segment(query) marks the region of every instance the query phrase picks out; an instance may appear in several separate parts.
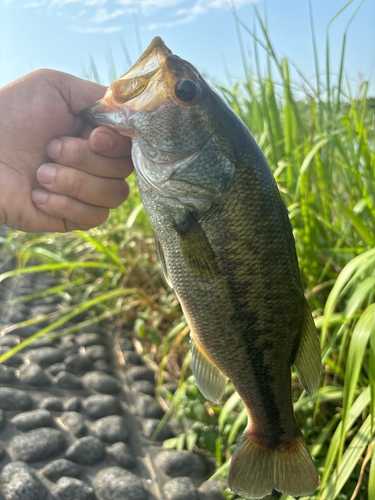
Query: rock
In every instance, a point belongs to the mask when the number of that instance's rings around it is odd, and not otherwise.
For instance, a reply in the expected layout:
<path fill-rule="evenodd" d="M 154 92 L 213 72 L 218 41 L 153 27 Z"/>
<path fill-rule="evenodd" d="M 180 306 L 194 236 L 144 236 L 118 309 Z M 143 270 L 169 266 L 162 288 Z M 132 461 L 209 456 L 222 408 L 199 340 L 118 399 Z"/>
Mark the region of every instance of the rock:
<path fill-rule="evenodd" d="M 26 320 L 26 315 L 22 312 L 15 309 L 14 309 L 8 317 L 8 321 L 13 324 L 22 322 L 22 321 Z"/>
<path fill-rule="evenodd" d="M 74 436 L 78 438 L 83 437 L 86 433 L 87 428 L 86 427 L 85 421 L 82 415 L 74 411 L 70 411 L 61 415 L 60 419 L 63 424 L 69 432 L 71 432 Z"/>
<path fill-rule="evenodd" d="M 217 478 L 213 480 L 204 482 L 199 488 L 198 492 L 199 496 L 199 500 L 223 500 L 224 498 L 221 492 L 220 482 Z"/>
<path fill-rule="evenodd" d="M 0 410 L 0 431 L 4 429 L 6 423 L 5 414 L 4 416 L 4 412 L 1 408 Z"/>
<path fill-rule="evenodd" d="M 97 333 L 83 333 L 78 335 L 75 339 L 76 343 L 80 346 L 86 347 L 99 344 L 105 344 L 103 336 Z"/>
<path fill-rule="evenodd" d="M 16 460 L 21 460 L 29 463 L 47 459 L 60 453 L 66 446 L 65 437 L 61 431 L 50 428 L 38 428 L 30 431 L 24 434 L 13 437 L 10 443 L 10 455 Z"/>
<path fill-rule="evenodd" d="M 155 460 L 156 465 L 162 469 L 166 474 L 172 477 L 187 476 L 194 478 L 201 478 L 205 476 L 207 468 L 204 459 L 201 457 L 185 450 L 167 450 L 158 454 Z"/>
<path fill-rule="evenodd" d="M 79 410 L 81 407 L 81 399 L 75 396 L 64 402 L 63 407 L 65 411 L 79 411 Z"/>
<path fill-rule="evenodd" d="M 108 394 L 117 394 L 120 390 L 120 384 L 115 378 L 110 375 L 98 371 L 94 371 L 84 375 L 83 380 L 84 384 L 91 389 L 101 393 Z"/>
<path fill-rule="evenodd" d="M 79 350 L 79 347 L 74 341 L 63 339 L 60 344 L 60 349 L 64 351 L 65 355 L 67 357 L 74 354 L 77 354 Z"/>
<path fill-rule="evenodd" d="M 91 429 L 92 433 L 105 442 L 112 443 L 119 441 L 127 441 L 129 433 L 126 423 L 123 417 L 119 416 L 108 416 L 98 420 L 93 424 L 92 423 Z"/>
<path fill-rule="evenodd" d="M 154 397 L 156 392 L 155 387 L 155 383 L 150 382 L 145 380 L 138 380 L 140 381 L 133 382 L 131 386 L 132 390 L 140 392 L 144 394 Z"/>
<path fill-rule="evenodd" d="M 46 500 L 48 493 L 45 487 L 25 463 L 17 461 L 18 462 L 11 462 L 4 466 L 0 476 L 0 483 L 2 486 L 2 492 L 6 500 Z"/>
<path fill-rule="evenodd" d="M 27 325 L 21 328 L 18 328 L 14 331 L 16 331 L 18 336 L 25 339 L 30 337 L 39 331 L 40 329 L 38 326 L 34 325 Z"/>
<path fill-rule="evenodd" d="M 103 459 L 105 455 L 105 449 L 104 445 L 98 438 L 91 436 L 86 436 L 73 443 L 66 451 L 66 457 L 70 460 L 79 464 L 92 465 Z"/>
<path fill-rule="evenodd" d="M 197 491 L 193 482 L 189 477 L 182 477 L 180 478 L 176 478 L 166 482 L 163 489 L 165 494 L 166 500 L 199 500 L 198 497 Z"/>
<path fill-rule="evenodd" d="M 54 379 L 54 382 L 59 388 L 67 390 L 79 390 L 83 389 L 81 380 L 75 375 L 71 373 L 63 371 L 62 371 L 58 373 Z"/>
<path fill-rule="evenodd" d="M 167 393 L 174 394 L 178 388 L 178 384 L 171 382 L 172 383 L 167 383 L 163 384 L 162 388 L 163 388 L 164 393 L 169 392 Z"/>
<path fill-rule="evenodd" d="M 84 482 L 78 479 L 67 477 L 61 477 L 56 484 L 52 487 L 52 492 L 56 500 L 95 500 L 94 490 Z"/>
<path fill-rule="evenodd" d="M 148 498 L 141 479 L 134 474 L 119 467 L 111 467 L 100 470 L 94 478 L 93 482 L 97 495 L 100 500 L 145 500 Z"/>
<path fill-rule="evenodd" d="M 136 457 L 133 455 L 131 453 L 128 446 L 122 442 L 117 442 L 108 448 L 107 452 L 117 463 L 119 465 L 124 468 L 128 469 L 133 468 L 136 464 Z"/>
<path fill-rule="evenodd" d="M 124 351 L 122 352 L 125 362 L 128 364 L 138 365 L 139 366 L 144 364 L 142 357 L 137 353 L 133 351 Z"/>
<path fill-rule="evenodd" d="M 23 382 L 33 386 L 45 386 L 49 385 L 51 381 L 47 375 L 41 367 L 37 364 L 32 363 L 30 364 L 21 366 L 19 372 L 19 379 Z"/>
<path fill-rule="evenodd" d="M 102 345 L 91 345 L 91 346 L 85 348 L 86 355 L 90 357 L 93 361 L 100 359 L 107 359 L 109 358 L 109 354 L 106 348 Z"/>
<path fill-rule="evenodd" d="M 7 384 L 14 382 L 16 378 L 15 373 L 15 369 L 11 367 L 0 364 L 0 383 Z"/>
<path fill-rule="evenodd" d="M 41 469 L 41 471 L 50 481 L 55 482 L 63 476 L 67 476 L 77 478 L 81 475 L 81 468 L 76 464 L 68 460 L 61 458 L 62 459 L 57 459 L 51 462 Z"/>
<path fill-rule="evenodd" d="M 1 363 L 7 366 L 10 366 L 17 367 L 23 364 L 23 357 L 19 354 L 16 353 Z M 6 346 L 1 346 L 0 349 L 0 356 L 6 353 L 10 350 L 10 347 Z"/>
<path fill-rule="evenodd" d="M 152 369 L 146 366 L 134 366 L 136 367 L 132 367 L 127 370 L 127 375 L 131 381 L 135 381 L 144 380 L 152 383 L 155 384 L 155 371 Z"/>
<path fill-rule="evenodd" d="M 82 410 L 85 414 L 94 419 L 98 419 L 106 416 L 113 415 L 121 413 L 121 408 L 119 400 L 116 397 L 108 395 L 93 395 L 88 397 L 83 401 L 82 406 Z"/>
<path fill-rule="evenodd" d="M 26 358 L 30 361 L 41 365 L 45 365 L 49 366 L 60 362 L 64 360 L 65 354 L 62 350 L 54 347 L 41 347 L 36 349 L 32 349 L 26 353 Z"/>
<path fill-rule="evenodd" d="M 10 334 L 6 334 L 5 336 L 0 339 L 0 345 L 3 346 L 15 347 L 16 345 L 20 344 L 21 339 L 20 338 L 18 335 Z"/>
<path fill-rule="evenodd" d="M 161 404 L 156 403 L 154 398 L 150 396 L 145 395 L 139 397 L 136 403 L 136 409 L 139 414 L 147 418 L 154 418 L 159 419 L 163 418 L 165 412 L 160 405 Z"/>
<path fill-rule="evenodd" d="M 42 337 L 33 341 L 29 348 L 32 349 L 34 349 L 44 347 L 55 347 L 57 343 L 46 336 Z"/>
<path fill-rule="evenodd" d="M 30 395 L 25 391 L 13 388 L 1 387 L 0 390 L 0 409 L 7 411 L 25 411 L 30 409 L 33 405 L 33 401 Z"/>
<path fill-rule="evenodd" d="M 93 367 L 96 371 L 101 371 L 105 373 L 112 374 L 112 369 L 104 359 L 99 359 L 94 362 Z"/>
<path fill-rule="evenodd" d="M 6 450 L 0 445 L 0 462 L 5 458 L 6 454 Z"/>
<path fill-rule="evenodd" d="M 61 401 L 59 398 L 51 396 L 43 399 L 40 401 L 39 406 L 40 408 L 44 408 L 49 410 L 50 411 L 60 412 L 63 411 L 63 406 Z"/>
<path fill-rule="evenodd" d="M 49 375 L 54 376 L 63 371 L 70 371 L 70 370 L 65 363 L 56 363 L 47 368 L 46 371 Z"/>
<path fill-rule="evenodd" d="M 155 419 L 151 418 L 144 421 L 142 425 L 144 434 L 147 439 L 151 439 L 154 435 L 154 434 L 158 427 L 161 421 L 159 419 Z M 172 436 L 171 431 L 169 424 L 165 421 L 162 428 L 158 432 L 158 434 L 154 437 L 158 441 L 164 441 Z"/>
<path fill-rule="evenodd" d="M 92 367 L 93 363 L 92 359 L 86 355 L 77 353 L 76 354 L 72 354 L 68 356 L 65 360 L 66 365 L 72 370 L 75 371 L 81 372 L 85 372 L 89 371 Z"/>
<path fill-rule="evenodd" d="M 126 337 L 122 337 L 121 339 L 120 337 L 119 343 L 122 350 L 123 351 L 134 351 L 135 349 L 134 344 L 132 339 Z"/>
<path fill-rule="evenodd" d="M 48 410 L 44 409 L 38 409 L 18 414 L 10 421 L 19 431 L 26 432 L 37 428 L 44 427 L 49 427 L 53 425 L 53 422 L 51 414 Z"/>

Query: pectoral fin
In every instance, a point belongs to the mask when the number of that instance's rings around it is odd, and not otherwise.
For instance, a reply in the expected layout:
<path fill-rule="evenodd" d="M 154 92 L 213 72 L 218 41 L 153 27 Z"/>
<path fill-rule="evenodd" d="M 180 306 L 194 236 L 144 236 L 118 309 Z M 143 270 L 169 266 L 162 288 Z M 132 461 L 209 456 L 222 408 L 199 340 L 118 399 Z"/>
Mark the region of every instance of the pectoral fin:
<path fill-rule="evenodd" d="M 218 403 L 221 399 L 224 393 L 228 378 L 212 363 L 203 350 L 194 339 L 191 333 L 192 366 L 193 374 L 196 380 L 199 389 L 207 399 L 214 403 Z"/>
<path fill-rule="evenodd" d="M 311 396 L 319 385 L 321 370 L 321 353 L 319 341 L 315 325 L 307 302 L 305 302 L 304 311 L 304 318 L 302 332 L 298 349 L 294 363 L 299 379 L 307 393 Z"/>
<path fill-rule="evenodd" d="M 193 272 L 206 278 L 214 278 L 219 269 L 215 254 L 207 237 L 203 229 L 189 212 L 183 221 L 174 225 L 177 232 L 181 250 L 185 260 Z"/>
<path fill-rule="evenodd" d="M 158 256 L 159 262 L 162 268 L 165 280 L 170 287 L 173 288 L 173 287 L 170 280 L 164 256 L 164 253 L 160 243 L 158 239 L 155 234 L 155 240 L 157 256 Z"/>

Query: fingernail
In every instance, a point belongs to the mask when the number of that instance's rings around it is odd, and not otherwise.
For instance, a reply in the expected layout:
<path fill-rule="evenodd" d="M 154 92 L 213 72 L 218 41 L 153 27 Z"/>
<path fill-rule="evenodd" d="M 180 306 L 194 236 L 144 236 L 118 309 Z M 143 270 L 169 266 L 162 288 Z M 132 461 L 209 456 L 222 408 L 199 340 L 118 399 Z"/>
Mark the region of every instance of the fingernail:
<path fill-rule="evenodd" d="M 109 133 L 101 132 L 95 135 L 93 139 L 93 148 L 98 152 L 107 152 L 112 148 L 113 142 L 112 138 Z"/>
<path fill-rule="evenodd" d="M 49 192 L 44 190 L 33 190 L 31 196 L 33 202 L 38 205 L 42 205 L 46 203 L 48 199 L 49 195 Z"/>
<path fill-rule="evenodd" d="M 49 184 L 47 185 L 53 184 L 57 170 L 55 166 L 50 164 L 45 164 L 40 167 L 39 168 L 37 172 L 37 177 L 41 184 Z"/>
<path fill-rule="evenodd" d="M 46 148 L 47 153 L 50 158 L 56 161 L 58 160 L 60 155 L 62 144 L 62 140 L 58 139 L 52 139 L 47 143 Z"/>

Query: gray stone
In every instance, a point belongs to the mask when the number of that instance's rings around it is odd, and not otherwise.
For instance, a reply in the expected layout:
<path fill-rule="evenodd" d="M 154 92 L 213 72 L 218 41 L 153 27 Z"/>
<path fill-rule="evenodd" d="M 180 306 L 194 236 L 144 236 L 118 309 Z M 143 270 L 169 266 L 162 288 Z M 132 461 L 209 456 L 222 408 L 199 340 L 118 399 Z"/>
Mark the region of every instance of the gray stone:
<path fill-rule="evenodd" d="M 117 394 L 120 390 L 120 385 L 118 381 L 112 376 L 99 371 L 93 371 L 83 376 L 83 381 L 85 385 L 91 389 L 101 393 L 108 394 Z"/>
<path fill-rule="evenodd" d="M 61 458 L 53 461 L 46 465 L 41 471 L 50 481 L 55 482 L 63 476 L 67 476 L 77 478 L 81 475 L 81 468 L 76 464 L 70 461 L 63 458 Z"/>
<path fill-rule="evenodd" d="M 189 477 L 182 477 L 180 478 L 176 478 L 166 482 L 163 489 L 165 494 L 166 500 L 199 500 L 198 497 L 197 491 L 193 482 Z"/>
<path fill-rule="evenodd" d="M 33 405 L 33 401 L 31 397 L 27 392 L 13 388 L 2 387 L 0 390 L 0 409 L 7 411 L 25 411 L 30 409 Z"/>
<path fill-rule="evenodd" d="M 72 370 L 80 372 L 85 372 L 89 371 L 92 367 L 93 363 L 92 359 L 86 355 L 77 353 L 76 354 L 72 354 L 68 356 L 65 360 L 66 365 Z"/>
<path fill-rule="evenodd" d="M 65 354 L 62 350 L 54 347 L 41 347 L 36 349 L 32 349 L 27 352 L 26 356 L 29 361 L 37 363 L 41 365 L 45 365 L 49 366 L 60 362 L 64 360 Z"/>
<path fill-rule="evenodd" d="M 112 443 L 119 441 L 127 441 L 129 433 L 126 423 L 123 417 L 119 416 L 108 416 L 98 420 L 93 424 L 92 423 L 91 429 L 92 433 L 105 442 Z"/>
<path fill-rule="evenodd" d="M 173 383 L 167 383 L 163 384 L 162 388 L 164 393 L 169 393 L 174 394 L 178 388 L 178 384 L 176 384 L 172 382 Z"/>
<path fill-rule="evenodd" d="M 134 351 L 135 349 L 134 344 L 132 339 L 126 337 L 120 338 L 119 342 L 122 350 L 123 351 Z"/>
<path fill-rule="evenodd" d="M 68 431 L 72 433 L 74 436 L 79 438 L 85 436 L 87 428 L 84 419 L 82 415 L 74 411 L 70 411 L 65 413 L 61 415 L 60 419 Z"/>
<path fill-rule="evenodd" d="M 134 366 L 136 367 L 132 367 L 127 370 L 127 375 L 131 381 L 135 381 L 144 380 L 153 383 L 155 383 L 155 371 L 152 369 L 146 366 Z"/>
<path fill-rule="evenodd" d="M 54 376 L 63 371 L 70 371 L 70 370 L 65 363 L 56 363 L 47 368 L 46 371 L 49 375 Z"/>
<path fill-rule="evenodd" d="M 112 370 L 107 361 L 103 359 L 99 359 L 94 362 L 93 367 L 96 371 L 100 371 L 105 373 L 112 374 Z"/>
<path fill-rule="evenodd" d="M 8 384 L 15 381 L 16 380 L 15 369 L 9 366 L 6 366 L 2 364 L 0 364 L 0 383 L 7 384 Z"/>
<path fill-rule="evenodd" d="M 117 463 L 119 465 L 124 468 L 129 469 L 133 468 L 136 464 L 136 458 L 130 451 L 128 445 L 122 442 L 117 442 L 108 448 L 107 452 Z"/>
<path fill-rule="evenodd" d="M 25 320 L 26 320 L 26 315 L 22 312 L 15 309 L 11 311 L 10 315 L 8 315 L 8 321 L 11 323 L 19 323 Z"/>
<path fill-rule="evenodd" d="M 133 382 L 131 386 L 132 390 L 140 392 L 144 394 L 146 394 L 153 397 L 155 396 L 156 389 L 155 388 L 155 383 L 150 382 L 145 380 L 140 380 Z"/>
<path fill-rule="evenodd" d="M 185 450 L 166 450 L 158 454 L 155 460 L 156 465 L 162 469 L 166 474 L 172 477 L 187 476 L 194 478 L 203 478 L 206 474 L 207 467 L 203 458 Z"/>
<path fill-rule="evenodd" d="M 6 454 L 6 450 L 0 445 L 0 462 L 5 458 Z"/>
<path fill-rule="evenodd" d="M 55 376 L 54 382 L 59 388 L 67 390 L 79 390 L 83 389 L 81 380 L 75 375 L 71 373 L 62 371 Z"/>
<path fill-rule="evenodd" d="M 45 386 L 49 385 L 51 381 L 47 375 L 41 367 L 37 364 L 32 363 L 30 364 L 21 366 L 19 372 L 19 379 L 23 382 L 33 386 Z"/>
<path fill-rule="evenodd" d="M 48 493 L 45 487 L 25 463 L 17 461 L 18 462 L 11 462 L 4 466 L 0 476 L 0 481 L 2 492 L 6 500 L 46 500 Z"/>
<path fill-rule="evenodd" d="M 0 411 L 0 432 L 5 427 L 6 421 L 5 417 L 4 412 L 1 408 Z"/>
<path fill-rule="evenodd" d="M 74 342 L 70 340 L 63 339 L 60 344 L 60 349 L 64 351 L 65 355 L 66 356 L 67 356 L 78 353 L 79 349 L 79 346 Z"/>
<path fill-rule="evenodd" d="M 44 303 L 44 304 L 36 306 L 31 308 L 29 312 L 31 317 L 34 318 L 39 316 L 48 314 L 56 311 L 56 306 L 52 305 L 49 305 Z"/>
<path fill-rule="evenodd" d="M 3 346 L 15 347 L 16 345 L 20 344 L 21 339 L 20 338 L 18 335 L 10 334 L 6 334 L 5 336 L 0 339 L 0 345 Z"/>
<path fill-rule="evenodd" d="M 81 399 L 75 396 L 64 402 L 64 403 L 63 407 L 65 411 L 79 411 L 79 410 L 81 407 Z"/>
<path fill-rule="evenodd" d="M 49 410 L 50 411 L 59 412 L 63 411 L 63 407 L 62 402 L 58 397 L 54 397 L 52 396 L 43 399 L 40 401 L 39 406 L 40 408 L 44 408 Z"/>
<path fill-rule="evenodd" d="M 107 348 L 102 345 L 91 345 L 91 346 L 85 348 L 86 355 L 90 357 L 93 361 L 100 359 L 107 359 L 109 358 L 109 354 L 107 350 Z"/>
<path fill-rule="evenodd" d="M 154 418 L 159 419 L 163 418 L 165 412 L 159 404 L 155 402 L 155 399 L 150 396 L 145 395 L 139 397 L 136 403 L 136 409 L 139 414 L 147 418 Z"/>
<path fill-rule="evenodd" d="M 29 463 L 47 459 L 60 453 L 66 446 L 65 437 L 61 431 L 50 428 L 38 428 L 30 431 L 24 434 L 13 437 L 10 443 L 10 455 L 16 460 L 21 460 Z"/>
<path fill-rule="evenodd" d="M 43 337 L 35 340 L 30 344 L 29 350 L 30 349 L 34 349 L 44 347 L 55 347 L 57 343 L 46 336 Z"/>
<path fill-rule="evenodd" d="M 142 426 L 143 428 L 143 432 L 146 438 L 149 439 L 153 438 L 154 434 L 162 420 L 150 418 L 152 419 L 147 419 L 143 422 Z M 162 427 L 155 436 L 154 440 L 155 439 L 158 441 L 164 441 L 172 436 L 171 431 L 169 424 L 165 422 Z"/>
<path fill-rule="evenodd" d="M 52 492 L 56 500 L 95 500 L 94 490 L 84 482 L 78 479 L 67 477 L 61 477 L 56 484 L 52 487 Z"/>
<path fill-rule="evenodd" d="M 23 327 L 16 329 L 17 335 L 21 337 L 21 338 L 25 338 L 25 339 L 30 337 L 39 331 L 40 329 L 38 326 L 34 325 L 27 325 Z"/>
<path fill-rule="evenodd" d="M 103 336 L 97 333 L 83 333 L 78 335 L 75 339 L 76 343 L 80 346 L 86 347 L 99 344 L 104 344 L 104 340 Z"/>
<path fill-rule="evenodd" d="M 148 498 L 141 479 L 134 474 L 119 467 L 110 467 L 100 470 L 93 480 L 93 484 L 100 500 L 145 500 Z"/>
<path fill-rule="evenodd" d="M 19 430 L 25 432 L 38 428 L 43 427 L 49 427 L 53 425 L 52 417 L 49 411 L 45 409 L 38 409 L 18 414 L 10 422 Z"/>
<path fill-rule="evenodd" d="M 199 487 L 198 492 L 199 496 L 199 500 L 223 500 L 223 496 L 221 492 L 220 481 L 219 479 L 213 479 L 215 480 L 205 482 Z M 223 485 L 225 490 L 226 485 Z"/>
<path fill-rule="evenodd" d="M 17 367 L 23 364 L 23 357 L 19 354 L 15 353 L 10 357 L 2 362 L 3 365 Z M 0 349 L 0 356 L 8 352 L 11 348 L 7 346 L 1 346 Z"/>
<path fill-rule="evenodd" d="M 82 405 L 82 409 L 83 413 L 94 419 L 98 419 L 106 416 L 113 415 L 121 413 L 121 406 L 119 401 L 116 397 L 108 395 L 93 395 L 88 397 L 83 401 Z"/>
<path fill-rule="evenodd" d="M 92 465 L 103 459 L 105 455 L 105 449 L 104 445 L 98 438 L 91 436 L 86 436 L 73 443 L 66 451 L 66 458 L 80 464 L 88 465 Z"/>
<path fill-rule="evenodd" d="M 128 364 L 139 365 L 137 366 L 143 365 L 144 362 L 141 356 L 137 353 L 133 351 L 124 351 L 122 352 L 125 362 Z"/>

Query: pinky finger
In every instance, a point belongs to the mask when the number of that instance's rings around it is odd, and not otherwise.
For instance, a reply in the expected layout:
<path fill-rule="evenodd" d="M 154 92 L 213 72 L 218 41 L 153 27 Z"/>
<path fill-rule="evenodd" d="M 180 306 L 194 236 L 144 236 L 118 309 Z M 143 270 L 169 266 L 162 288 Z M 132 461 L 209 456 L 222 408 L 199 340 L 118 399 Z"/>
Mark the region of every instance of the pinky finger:
<path fill-rule="evenodd" d="M 87 230 L 98 226 L 104 222 L 108 218 L 109 212 L 109 208 L 95 206 L 84 203 L 68 196 L 60 195 L 41 189 L 37 189 L 32 192 L 32 200 L 36 207 L 43 213 L 52 217 L 58 218 L 63 220 L 67 231 L 78 230 Z"/>

